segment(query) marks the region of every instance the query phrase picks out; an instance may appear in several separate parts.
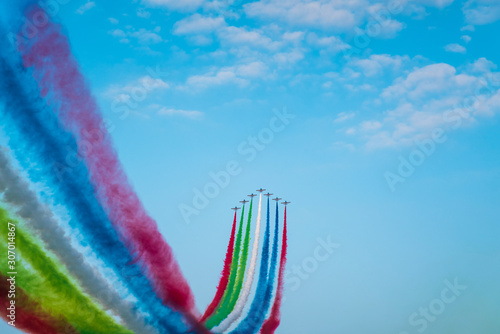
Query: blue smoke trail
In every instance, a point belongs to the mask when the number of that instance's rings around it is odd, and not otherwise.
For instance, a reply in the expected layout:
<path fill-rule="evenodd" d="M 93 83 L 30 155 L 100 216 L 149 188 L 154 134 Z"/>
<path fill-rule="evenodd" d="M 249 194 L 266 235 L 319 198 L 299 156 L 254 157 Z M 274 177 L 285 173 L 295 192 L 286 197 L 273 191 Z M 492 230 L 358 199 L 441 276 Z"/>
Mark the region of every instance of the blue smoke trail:
<path fill-rule="evenodd" d="M 230 334 L 245 334 L 256 333 L 260 326 L 256 327 L 259 319 L 261 318 L 260 314 L 266 298 L 269 262 L 270 230 L 270 219 L 269 196 L 267 202 L 267 208 L 266 229 L 262 252 L 262 256 L 260 265 L 259 278 L 255 295 L 247 315 L 237 327 Z"/>
<path fill-rule="evenodd" d="M 273 246 L 271 260 L 269 275 L 267 283 L 267 288 L 264 300 L 262 307 L 254 324 L 254 329 L 256 330 L 260 328 L 263 324 L 265 320 L 266 314 L 268 313 L 271 303 L 273 292 L 276 274 L 278 266 L 278 250 L 279 228 L 279 219 L 278 200 L 276 203 L 276 216 L 275 225 Z"/>
<path fill-rule="evenodd" d="M 121 242 L 102 208 L 96 200 L 90 184 L 86 167 L 76 158 L 68 168 L 68 160 L 70 152 L 77 152 L 77 146 L 73 137 L 60 129 L 57 119 L 52 114 L 43 100 L 39 98 L 39 94 L 35 84 L 29 85 L 32 81 L 19 64 L 11 66 L 3 53 L 0 58 L 0 100 L 3 100 L 4 108 L 0 108 L 4 130 L 11 142 L 16 143 L 13 151 L 21 165 L 29 174 L 32 182 L 38 182 L 49 186 L 51 190 L 56 190 L 52 197 L 56 203 L 65 204 L 72 218 L 69 224 L 83 234 L 86 241 L 81 242 L 83 246 L 92 245 L 94 250 L 116 273 L 139 300 L 140 307 L 155 318 L 147 318 L 150 323 L 163 333 L 186 333 L 186 327 L 180 314 L 164 306 L 157 297 L 150 283 L 125 247 Z M 63 167 L 58 173 L 54 166 Z M 33 168 L 33 161 L 41 162 Z M 8 45 L 4 39 L 2 45 Z"/>

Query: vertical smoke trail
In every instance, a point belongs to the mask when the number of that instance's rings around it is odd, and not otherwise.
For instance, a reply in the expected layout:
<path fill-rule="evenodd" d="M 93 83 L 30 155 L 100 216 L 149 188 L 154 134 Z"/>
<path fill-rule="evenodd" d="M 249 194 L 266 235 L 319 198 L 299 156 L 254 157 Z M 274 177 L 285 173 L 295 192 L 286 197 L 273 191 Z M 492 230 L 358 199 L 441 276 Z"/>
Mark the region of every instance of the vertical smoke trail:
<path fill-rule="evenodd" d="M 278 279 L 278 286 L 276 295 L 272 309 L 269 317 L 264 323 L 260 332 L 262 334 L 273 334 L 278 327 L 280 323 L 281 319 L 281 315 L 280 310 L 282 301 L 284 284 L 284 275 L 286 262 L 287 248 L 287 208 L 285 205 L 284 218 L 284 225 L 282 241 L 282 246 L 280 264 L 279 274 Z"/>
<path fill-rule="evenodd" d="M 235 287 L 234 292 L 231 297 L 228 307 L 228 314 L 232 312 L 235 306 L 237 300 L 239 296 L 243 285 L 245 274 L 248 257 L 248 251 L 250 242 L 251 222 L 253 202 L 253 198 L 251 198 L 250 207 L 246 228 L 245 235 L 245 239 L 244 239 L 242 252 L 236 279 L 236 283 Z"/>
<path fill-rule="evenodd" d="M 34 193 L 30 190 L 28 185 L 13 168 L 2 148 L 0 146 L 0 193 L 4 193 L 3 201 L 17 209 L 17 214 L 26 220 L 26 225 L 38 234 L 48 249 L 57 256 L 59 260 L 76 279 L 85 292 L 90 295 L 106 309 L 110 309 L 121 317 L 127 327 L 137 333 L 154 333 L 153 329 L 144 325 L 144 321 L 136 315 L 130 302 L 122 299 L 121 297 L 101 274 L 93 269 L 85 260 L 81 253 L 72 247 L 70 239 L 59 225 L 48 208 L 40 203 Z"/>
<path fill-rule="evenodd" d="M 243 288 L 241 296 L 238 299 L 234 309 L 228 316 L 226 319 L 221 322 L 221 324 L 213 329 L 213 332 L 217 333 L 221 333 L 228 329 L 235 321 L 237 321 L 242 314 L 249 297 L 254 278 L 255 271 L 257 263 L 258 252 L 260 237 L 261 214 L 262 198 L 262 193 L 260 193 L 258 210 L 252 254 L 250 263 Z"/>
<path fill-rule="evenodd" d="M 174 257 L 171 247 L 166 243 L 155 222 L 147 213 L 130 185 L 119 161 L 103 122 L 100 111 L 72 54 L 67 37 L 60 33 L 61 27 L 50 22 L 38 30 L 37 36 L 20 47 L 25 66 L 33 68 L 33 73 L 38 82 L 42 95 L 48 98 L 52 106 L 56 108 L 63 128 L 74 135 L 77 141 L 78 153 L 83 156 L 97 197 L 131 253 L 136 254 L 138 262 L 146 266 L 146 270 L 153 282 L 155 289 L 164 302 L 178 310 L 192 313 L 196 313 L 193 294 Z M 37 5 L 29 14 L 41 10 Z"/>
<path fill-rule="evenodd" d="M 230 282 L 224 296 L 222 304 L 218 311 L 219 319 L 217 323 L 226 318 L 232 311 L 240 293 L 243 282 L 244 271 L 245 271 L 248 254 L 248 250 L 250 229 L 250 223 L 253 201 L 252 197 L 250 204 L 249 216 L 247 224 L 247 233 L 245 236 L 245 241 L 243 247 L 243 252 L 241 252 L 241 246 L 243 227 L 243 214 L 241 218 L 240 227 L 236 243 L 236 251 L 233 260 L 233 267 L 231 271 Z M 240 252 L 242 253 L 240 262 Z"/>
<path fill-rule="evenodd" d="M 230 239 L 227 248 L 225 260 L 223 269 L 219 283 L 217 287 L 216 294 L 214 298 L 206 310 L 200 321 L 200 322 L 204 322 L 213 312 L 220 302 L 228 285 L 228 282 L 233 261 L 234 246 L 236 226 L 237 211 L 235 210 Z M 242 216 L 244 211 L 244 206 L 243 208 Z"/>
<path fill-rule="evenodd" d="M 44 334 L 79 334 L 63 317 L 55 317 L 45 312 L 41 308 L 38 303 L 30 298 L 23 289 L 16 287 L 15 297 L 15 327 L 20 330 L 31 333 Z M 9 276 L 0 275 L 0 307 L 2 311 L 0 315 L 6 322 L 12 321 L 6 316 L 11 312 L 7 309 L 11 306 L 10 300 L 14 300 L 8 298 L 10 287 Z"/>
<path fill-rule="evenodd" d="M 132 332 L 117 324 L 114 319 L 97 307 L 88 297 L 83 295 L 78 289 L 59 269 L 57 264 L 45 254 L 43 250 L 21 227 L 16 221 L 10 218 L 4 209 L 0 207 L 0 236 L 3 250 L 7 250 L 8 231 L 8 222 L 16 225 L 15 234 L 16 252 L 20 253 L 20 258 L 28 263 L 35 270 L 34 274 L 21 273 L 20 269 L 25 266 L 20 260 L 16 264 L 16 271 L 20 272 L 16 278 L 19 285 L 39 300 L 44 307 L 50 309 L 53 313 L 62 315 L 81 333 L 100 333 L 104 334 L 113 333 L 131 334 Z M 1 268 L 2 272 L 8 272 L 6 263 L 2 263 Z"/>
<path fill-rule="evenodd" d="M 16 60 L 5 54 L 5 50 L 0 49 L 0 84 L 0 101 L 4 105 L 0 110 L 4 131 L 9 138 L 9 142 L 16 144 L 13 151 L 21 165 L 28 173 L 32 182 L 44 184 L 52 190 L 51 200 L 58 204 L 64 205 L 71 217 L 70 223 L 87 239 L 82 244 L 90 245 L 97 254 L 122 280 L 138 300 L 141 308 L 152 316 L 147 320 L 158 330 L 163 333 L 185 333 L 185 326 L 179 314 L 164 306 L 157 297 L 152 287 L 121 241 L 109 222 L 105 213 L 94 197 L 94 192 L 88 181 L 87 169 L 77 160 L 71 161 L 71 167 L 64 168 L 64 175 L 59 171 L 58 167 L 67 165 L 70 156 L 67 149 L 73 149 L 76 145 L 71 137 L 61 130 L 49 112 L 42 112 L 48 106 L 29 90 L 31 80 L 22 69 L 15 65 Z M 39 121 L 43 114 L 45 126 Z M 35 160 L 40 164 L 34 165 L 30 162 Z M 8 58 L 14 65 L 7 63 Z M 6 34 L 0 34 L 1 39 Z"/>
<path fill-rule="evenodd" d="M 265 302 L 268 278 L 269 260 L 270 226 L 270 214 L 269 197 L 268 195 L 267 204 L 266 231 L 263 246 L 258 283 L 254 298 L 251 304 L 250 309 L 247 315 L 236 328 L 230 333 L 235 334 L 248 334 L 257 332 L 260 327 L 259 322 L 260 314 L 262 313 L 262 309 Z"/>

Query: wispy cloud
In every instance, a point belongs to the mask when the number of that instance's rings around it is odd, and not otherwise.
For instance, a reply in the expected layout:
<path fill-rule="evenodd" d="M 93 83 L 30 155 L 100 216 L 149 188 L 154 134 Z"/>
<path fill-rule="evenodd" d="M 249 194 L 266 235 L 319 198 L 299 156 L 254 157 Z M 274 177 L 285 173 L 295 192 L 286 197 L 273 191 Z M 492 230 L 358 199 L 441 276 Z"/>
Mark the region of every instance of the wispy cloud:
<path fill-rule="evenodd" d="M 433 64 L 414 69 L 407 74 L 395 80 L 393 84 L 383 89 L 381 95 L 383 112 L 380 117 L 362 121 L 351 130 L 351 135 L 356 134 L 364 141 L 367 148 L 372 149 L 405 145 L 412 145 L 415 141 L 430 135 L 434 129 L 439 128 L 447 129 L 457 125 L 457 119 L 461 119 L 460 125 L 472 124 L 480 117 L 493 115 L 500 112 L 500 74 L 492 71 L 492 63 L 483 58 L 459 70 L 446 63 Z"/>
<path fill-rule="evenodd" d="M 152 6 L 157 7 L 164 7 L 170 9 L 184 11 L 196 10 L 196 9 L 201 7 L 205 3 L 209 1 L 203 0 L 143 0 L 143 4 Z"/>
<path fill-rule="evenodd" d="M 176 109 L 164 107 L 163 107 L 158 111 L 157 115 L 168 116 L 179 116 L 187 118 L 194 120 L 201 120 L 203 117 L 204 115 L 205 114 L 199 111 L 187 110 Z"/>
<path fill-rule="evenodd" d="M 456 53 L 466 53 L 466 51 L 467 51 L 465 47 L 461 45 L 456 43 L 452 43 L 445 46 L 444 49 L 449 52 Z"/>
<path fill-rule="evenodd" d="M 126 29 L 114 29 L 109 31 L 108 33 L 113 36 L 119 39 L 120 43 L 130 43 L 132 39 L 136 41 L 140 44 L 144 46 L 164 42 L 163 38 L 159 34 L 161 30 L 161 27 L 157 27 L 152 30 L 141 28 L 137 30 L 131 26 L 127 26 Z"/>
<path fill-rule="evenodd" d="M 76 14 L 77 13 L 81 15 L 88 11 L 96 6 L 95 2 L 89 1 L 83 5 L 76 10 Z"/>
<path fill-rule="evenodd" d="M 483 25 L 492 23 L 500 20 L 500 2 L 493 0 L 470 0 L 466 2 L 463 8 L 463 11 L 467 22 L 472 25 Z"/>

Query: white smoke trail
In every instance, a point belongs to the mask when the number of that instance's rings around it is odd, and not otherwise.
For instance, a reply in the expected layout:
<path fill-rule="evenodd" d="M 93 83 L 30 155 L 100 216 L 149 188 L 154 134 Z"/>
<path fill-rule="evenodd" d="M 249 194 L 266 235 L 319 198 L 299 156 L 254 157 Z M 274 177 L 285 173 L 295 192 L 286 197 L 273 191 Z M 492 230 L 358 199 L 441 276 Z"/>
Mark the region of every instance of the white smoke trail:
<path fill-rule="evenodd" d="M 131 302 L 122 299 L 120 295 L 98 271 L 94 270 L 81 253 L 71 246 L 71 239 L 60 226 L 48 207 L 39 201 L 36 194 L 30 189 L 29 185 L 14 169 L 6 154 L 6 149 L 0 146 L 0 193 L 4 193 L 3 201 L 17 209 L 16 213 L 28 222 L 27 227 L 40 236 L 48 250 L 52 251 L 66 268 L 71 275 L 77 279 L 84 292 L 92 296 L 106 309 L 110 310 L 120 317 L 128 328 L 136 333 L 156 334 L 155 330 L 146 324 L 134 308 Z"/>
<path fill-rule="evenodd" d="M 261 215 L 262 191 L 259 198 L 259 202 L 257 218 L 254 241 L 252 251 L 251 261 L 248 269 L 246 273 L 246 278 L 241 295 L 238 299 L 234 309 L 228 316 L 225 320 L 224 320 L 217 326 L 212 329 L 213 332 L 218 333 L 222 333 L 229 329 L 230 326 L 241 317 L 251 292 L 251 288 L 253 283 L 255 271 L 257 264 L 260 236 Z"/>

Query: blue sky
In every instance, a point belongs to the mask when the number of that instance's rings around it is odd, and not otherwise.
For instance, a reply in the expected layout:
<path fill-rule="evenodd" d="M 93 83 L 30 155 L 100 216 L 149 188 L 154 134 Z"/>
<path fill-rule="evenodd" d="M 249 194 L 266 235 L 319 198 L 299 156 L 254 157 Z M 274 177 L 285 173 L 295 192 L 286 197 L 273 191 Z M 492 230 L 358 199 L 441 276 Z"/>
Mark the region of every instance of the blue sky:
<path fill-rule="evenodd" d="M 499 234 L 500 157 L 498 143 L 500 139 L 500 46 L 500 2 L 493 0 L 421 0 L 407 1 L 337 0 L 187 1 L 161 0 L 91 1 L 71 0 L 57 9 L 56 19 L 64 25 L 77 58 L 102 109 L 125 169 L 144 203 L 176 253 L 181 266 L 195 293 L 200 310 L 205 308 L 214 294 L 232 222 L 230 207 L 261 186 L 290 201 L 289 267 L 281 333 L 460 334 L 471 333 L 491 334 L 500 332 L 500 251 Z M 440 305 L 442 293 L 455 279 L 467 288 L 439 314 L 426 320 L 419 308 Z M 193 202 L 197 190 L 206 196 L 213 173 L 225 173 L 230 162 L 237 171 L 201 206 Z M 328 237 L 339 246 L 323 262 L 314 257 L 315 251 Z"/>

